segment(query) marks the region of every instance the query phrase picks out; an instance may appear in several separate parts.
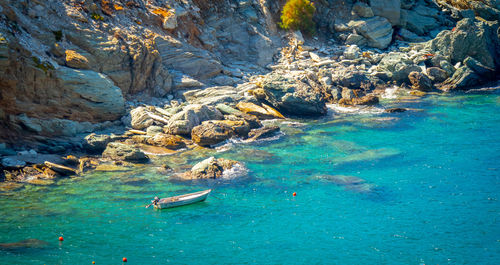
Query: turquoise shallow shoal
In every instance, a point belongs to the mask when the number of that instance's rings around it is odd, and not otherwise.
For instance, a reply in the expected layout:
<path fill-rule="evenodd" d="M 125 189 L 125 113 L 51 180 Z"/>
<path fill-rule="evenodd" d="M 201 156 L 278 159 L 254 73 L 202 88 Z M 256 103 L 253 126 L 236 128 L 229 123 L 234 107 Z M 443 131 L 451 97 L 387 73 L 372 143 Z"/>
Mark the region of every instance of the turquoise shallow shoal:
<path fill-rule="evenodd" d="M 301 125 L 283 125 L 284 136 L 276 140 L 254 144 L 238 143 L 225 152 L 212 152 L 215 156 L 235 159 L 245 163 L 249 170 L 249 176 L 215 182 L 180 183 L 171 181 L 154 168 L 148 167 L 122 172 L 91 173 L 83 177 L 63 179 L 50 186 L 29 186 L 18 191 L 0 194 L 0 242 L 14 242 L 33 237 L 50 243 L 46 249 L 0 250 L 0 264 L 93 264 L 122 264 L 122 257 L 127 257 L 129 264 L 444 264 L 500 264 L 500 94 L 493 93 L 477 95 L 432 96 L 402 105 L 420 110 L 389 114 L 339 114 L 316 120 L 303 120 Z M 161 197 L 209 188 L 215 189 L 206 202 L 179 208 L 160 211 L 143 208 L 156 194 Z M 164 157 L 166 163 L 196 163 L 209 154 L 180 158 Z M 64 242 L 58 242 L 58 236 L 64 236 Z"/>

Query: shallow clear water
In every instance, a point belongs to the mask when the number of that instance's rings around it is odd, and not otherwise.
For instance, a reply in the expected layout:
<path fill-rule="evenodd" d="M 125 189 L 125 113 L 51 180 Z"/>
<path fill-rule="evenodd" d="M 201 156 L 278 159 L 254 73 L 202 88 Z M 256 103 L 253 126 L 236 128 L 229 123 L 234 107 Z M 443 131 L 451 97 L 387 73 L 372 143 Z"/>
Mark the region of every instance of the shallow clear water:
<path fill-rule="evenodd" d="M 338 114 L 317 120 L 303 120 L 303 125 L 283 126 L 284 136 L 276 140 L 254 144 L 237 143 L 225 152 L 192 152 L 191 156 L 169 156 L 158 159 L 174 167 L 182 167 L 184 163 L 194 163 L 212 155 L 238 160 L 245 163 L 249 170 L 249 176 L 213 182 L 180 183 L 171 181 L 152 167 L 120 172 L 92 173 L 83 177 L 64 179 L 51 186 L 28 186 L 24 189 L 0 195 L 0 242 L 12 242 L 34 237 L 51 243 L 48 248 L 11 251 L 0 250 L 0 264 L 95 264 L 120 264 L 122 257 L 127 257 L 129 264 L 443 264 L 500 264 L 500 95 L 495 93 L 478 95 L 431 96 L 421 100 L 402 102 L 402 106 L 421 109 L 404 113 L 386 114 Z M 152 197 L 186 193 L 207 188 L 215 189 L 205 203 L 161 211 L 143 208 Z M 58 236 L 64 236 L 65 242 L 58 243 Z"/>

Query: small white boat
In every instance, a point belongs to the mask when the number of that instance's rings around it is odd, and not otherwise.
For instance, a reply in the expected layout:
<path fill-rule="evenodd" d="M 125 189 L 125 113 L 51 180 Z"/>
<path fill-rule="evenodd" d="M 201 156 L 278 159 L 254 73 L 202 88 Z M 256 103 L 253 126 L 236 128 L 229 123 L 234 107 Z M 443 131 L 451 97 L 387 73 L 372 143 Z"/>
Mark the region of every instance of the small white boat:
<path fill-rule="evenodd" d="M 211 189 L 206 190 L 193 193 L 176 196 L 161 199 L 153 206 L 157 209 L 160 209 L 176 207 L 203 201 L 205 200 L 211 191 Z"/>

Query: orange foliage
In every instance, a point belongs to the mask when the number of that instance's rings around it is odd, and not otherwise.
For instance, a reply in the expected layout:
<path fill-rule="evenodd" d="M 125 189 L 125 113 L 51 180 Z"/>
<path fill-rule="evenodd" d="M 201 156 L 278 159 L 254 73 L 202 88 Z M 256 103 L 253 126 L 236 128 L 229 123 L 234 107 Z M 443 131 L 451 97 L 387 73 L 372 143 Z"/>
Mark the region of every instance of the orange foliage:
<path fill-rule="evenodd" d="M 169 17 L 173 14 L 171 12 L 163 8 L 157 8 L 151 12 L 154 13 L 154 14 L 162 16 L 164 18 Z"/>

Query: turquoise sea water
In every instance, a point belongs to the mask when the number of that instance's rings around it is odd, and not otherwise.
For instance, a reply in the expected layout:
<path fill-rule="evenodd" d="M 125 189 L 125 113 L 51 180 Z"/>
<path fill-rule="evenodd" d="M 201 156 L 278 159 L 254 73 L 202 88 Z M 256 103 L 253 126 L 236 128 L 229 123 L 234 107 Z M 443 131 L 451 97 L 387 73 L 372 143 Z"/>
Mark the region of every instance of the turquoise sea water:
<path fill-rule="evenodd" d="M 20 191 L 0 194 L 0 242 L 12 242 L 34 237 L 49 242 L 49 247 L 41 249 L 0 250 L 0 264 L 93 264 L 122 264 L 122 257 L 127 257 L 129 264 L 446 264 L 500 264 L 500 94 L 431 96 L 418 100 L 407 100 L 396 105 L 418 109 L 402 113 L 386 114 L 338 114 L 315 120 L 297 120 L 303 124 L 282 125 L 285 135 L 275 140 L 251 144 L 239 143 L 231 145 L 229 150 L 194 152 L 190 155 L 162 157 L 158 159 L 179 170 L 187 164 L 193 164 L 211 155 L 234 159 L 245 163 L 249 170 L 248 176 L 217 181 L 189 183 L 174 182 L 151 166 L 118 172 L 94 172 L 82 177 L 63 179 L 50 186 L 28 186 Z M 215 189 L 206 202 L 163 211 L 143 208 L 156 195 L 163 197 L 209 188 Z M 64 242 L 58 242 L 58 236 L 64 236 Z M 395 104 L 383 101 L 386 106 Z"/>

